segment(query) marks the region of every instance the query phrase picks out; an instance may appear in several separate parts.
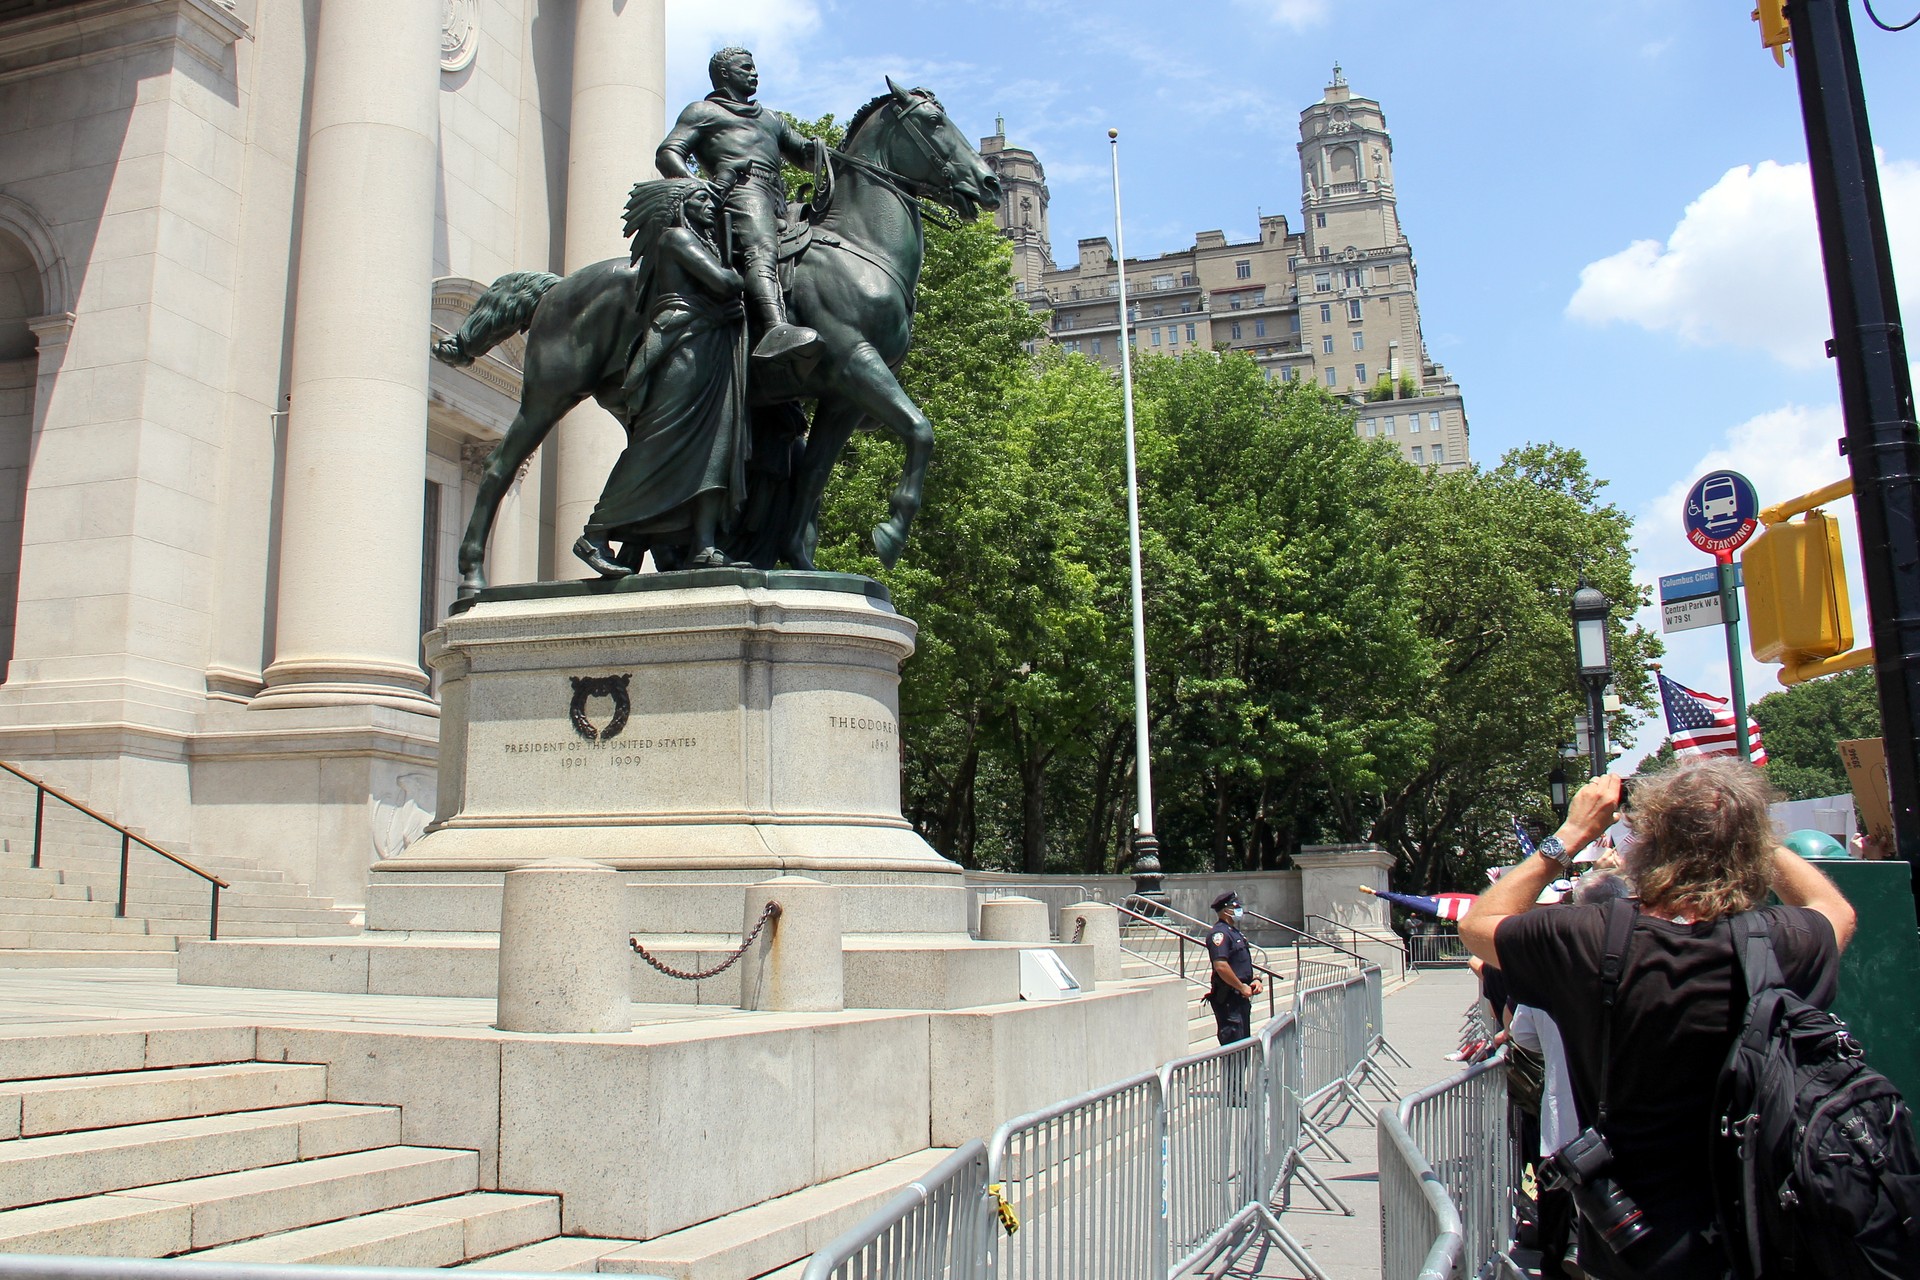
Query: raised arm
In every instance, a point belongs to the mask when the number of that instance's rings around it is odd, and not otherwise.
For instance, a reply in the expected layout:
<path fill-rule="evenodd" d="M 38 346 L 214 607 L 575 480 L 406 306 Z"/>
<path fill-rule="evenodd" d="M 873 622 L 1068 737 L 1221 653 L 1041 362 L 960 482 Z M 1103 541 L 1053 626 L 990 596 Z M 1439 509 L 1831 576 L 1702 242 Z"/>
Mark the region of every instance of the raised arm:
<path fill-rule="evenodd" d="M 1459 926 L 1460 936 L 1474 956 L 1496 967 L 1500 965 L 1494 937 L 1500 921 L 1534 907 L 1542 890 L 1563 872 L 1559 864 L 1537 853 L 1506 873 L 1477 899 Z M 1571 800 L 1567 819 L 1555 835 L 1570 854 L 1592 842 L 1609 826 L 1620 801 L 1620 780 L 1608 774 L 1590 779 Z"/>
<path fill-rule="evenodd" d="M 1772 888 L 1783 903 L 1813 910 L 1825 916 L 1832 925 L 1838 949 L 1844 951 L 1854 933 L 1856 918 L 1854 910 L 1834 884 L 1812 864 L 1785 847 L 1776 847 L 1772 870 Z"/>

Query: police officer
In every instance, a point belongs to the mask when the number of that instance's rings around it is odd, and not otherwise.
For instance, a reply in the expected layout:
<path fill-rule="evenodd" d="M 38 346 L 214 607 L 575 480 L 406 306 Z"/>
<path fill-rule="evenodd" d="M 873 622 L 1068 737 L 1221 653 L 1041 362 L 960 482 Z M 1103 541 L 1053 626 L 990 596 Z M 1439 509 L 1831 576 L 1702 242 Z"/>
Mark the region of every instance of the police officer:
<path fill-rule="evenodd" d="M 1220 918 L 1208 935 L 1208 950 L 1212 965 L 1212 985 L 1208 997 L 1215 1015 L 1219 1043 L 1224 1045 L 1248 1038 L 1251 1033 L 1251 997 L 1262 992 L 1261 981 L 1255 976 L 1249 945 L 1236 925 L 1244 913 L 1237 893 L 1230 891 L 1217 897 L 1211 905 Z"/>

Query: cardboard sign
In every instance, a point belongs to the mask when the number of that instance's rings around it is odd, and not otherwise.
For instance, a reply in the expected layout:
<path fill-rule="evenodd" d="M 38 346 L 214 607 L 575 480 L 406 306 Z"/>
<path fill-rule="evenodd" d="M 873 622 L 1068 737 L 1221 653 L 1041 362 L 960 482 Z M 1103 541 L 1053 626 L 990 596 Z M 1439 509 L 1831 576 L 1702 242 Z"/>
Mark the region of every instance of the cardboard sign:
<path fill-rule="evenodd" d="M 1867 832 L 1865 855 L 1869 858 L 1884 859 L 1893 856 L 1894 833 L 1891 815 L 1890 787 L 1887 774 L 1883 739 L 1842 740 L 1837 745 L 1854 796 L 1856 811 Z"/>

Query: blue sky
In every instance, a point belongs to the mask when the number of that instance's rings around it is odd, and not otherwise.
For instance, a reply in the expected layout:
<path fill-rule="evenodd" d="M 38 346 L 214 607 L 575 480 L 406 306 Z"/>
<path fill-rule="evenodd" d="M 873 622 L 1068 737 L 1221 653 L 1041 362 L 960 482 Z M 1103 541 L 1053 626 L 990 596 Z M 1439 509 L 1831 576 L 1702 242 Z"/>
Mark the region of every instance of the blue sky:
<path fill-rule="evenodd" d="M 983 137 L 1003 113 L 1010 142 L 1035 149 L 1048 171 L 1055 256 L 1070 263 L 1077 238 L 1112 233 L 1105 129 L 1122 130 L 1128 251 L 1139 256 L 1186 247 L 1201 228 L 1251 238 L 1259 209 L 1298 218 L 1297 113 L 1318 98 L 1337 59 L 1356 93 L 1380 100 L 1394 138 L 1401 218 L 1416 251 L 1428 348 L 1463 384 L 1478 462 L 1538 439 L 1580 448 L 1639 525 L 1637 556 L 1642 581 L 1711 563 L 1680 537 L 1680 495 L 1703 469 L 1735 466 L 1772 502 L 1842 476 L 1836 384 L 1820 349 L 1828 330 L 1794 80 L 1761 50 L 1749 0 L 1627 0 L 1574 4 L 1497 0 L 1473 6 L 1392 0 L 1232 0 L 942 3 L 865 0 L 668 0 L 670 111 L 706 90 L 704 59 L 722 43 L 745 42 L 759 54 L 765 102 L 803 115 L 846 114 L 883 87 L 882 75 L 935 89 L 962 125 Z M 1920 301 L 1920 27 L 1899 36 L 1873 29 L 1855 4 L 1856 30 L 1900 280 L 1912 314 Z M 1670 637 L 1667 670 L 1684 684 L 1723 693 L 1728 685 L 1722 632 L 1707 629 Z M 1777 688 L 1772 669 L 1748 663 L 1750 697 Z M 1920 0 L 1875 0 L 1889 21 L 1908 19 Z M 1835 507 L 1851 533 L 1851 503 Z"/>

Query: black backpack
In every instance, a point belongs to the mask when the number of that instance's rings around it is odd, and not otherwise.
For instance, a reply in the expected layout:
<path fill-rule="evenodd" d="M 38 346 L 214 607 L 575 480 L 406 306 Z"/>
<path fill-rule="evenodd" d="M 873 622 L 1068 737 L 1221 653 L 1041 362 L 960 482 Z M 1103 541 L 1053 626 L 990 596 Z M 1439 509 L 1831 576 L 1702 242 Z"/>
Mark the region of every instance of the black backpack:
<path fill-rule="evenodd" d="M 1913 1280 L 1920 1275 L 1920 1163 L 1907 1106 L 1892 1083 L 1866 1065 L 1844 1022 L 1786 989 L 1763 915 L 1746 913 L 1731 918 L 1735 955 L 1750 994 L 1743 1024 L 1716 1087 L 1712 1134 L 1714 1189 L 1720 1231 L 1737 1274 L 1747 1280 L 1813 1276 L 1825 1280 Z"/>

